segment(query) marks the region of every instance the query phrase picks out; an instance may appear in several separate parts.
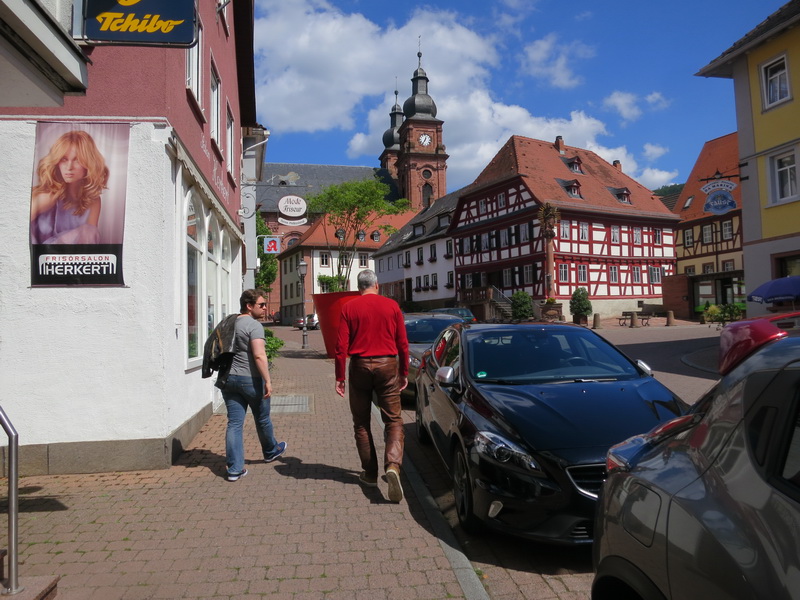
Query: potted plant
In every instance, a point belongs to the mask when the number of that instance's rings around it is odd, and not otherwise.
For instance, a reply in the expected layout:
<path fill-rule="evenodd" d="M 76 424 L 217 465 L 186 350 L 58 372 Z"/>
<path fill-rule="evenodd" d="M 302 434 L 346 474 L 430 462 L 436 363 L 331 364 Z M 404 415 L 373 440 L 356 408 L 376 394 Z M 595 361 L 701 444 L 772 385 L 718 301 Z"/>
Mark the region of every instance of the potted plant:
<path fill-rule="evenodd" d="M 519 321 L 527 320 L 533 316 L 533 306 L 531 297 L 527 292 L 520 290 L 521 291 L 514 292 L 511 297 L 511 302 L 512 320 Z"/>
<path fill-rule="evenodd" d="M 587 289 L 579 286 L 573 293 L 570 302 L 570 312 L 573 316 L 573 323 L 585 325 L 588 324 L 588 316 L 592 314 L 592 308 Z"/>

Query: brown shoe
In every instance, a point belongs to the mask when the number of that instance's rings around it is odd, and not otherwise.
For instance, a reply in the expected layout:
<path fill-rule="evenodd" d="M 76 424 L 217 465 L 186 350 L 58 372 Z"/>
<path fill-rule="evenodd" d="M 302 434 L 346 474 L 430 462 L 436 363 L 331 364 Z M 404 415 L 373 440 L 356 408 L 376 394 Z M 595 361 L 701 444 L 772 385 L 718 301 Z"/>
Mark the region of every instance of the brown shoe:
<path fill-rule="evenodd" d="M 358 476 L 359 482 L 363 485 L 367 487 L 377 487 L 378 485 L 377 481 L 377 477 L 371 478 L 367 476 L 366 471 L 362 471 Z"/>
<path fill-rule="evenodd" d="M 398 503 L 402 501 L 403 497 L 403 490 L 401 486 L 399 468 L 392 466 L 387 469 L 386 473 L 386 477 L 388 485 L 388 497 L 391 502 Z"/>

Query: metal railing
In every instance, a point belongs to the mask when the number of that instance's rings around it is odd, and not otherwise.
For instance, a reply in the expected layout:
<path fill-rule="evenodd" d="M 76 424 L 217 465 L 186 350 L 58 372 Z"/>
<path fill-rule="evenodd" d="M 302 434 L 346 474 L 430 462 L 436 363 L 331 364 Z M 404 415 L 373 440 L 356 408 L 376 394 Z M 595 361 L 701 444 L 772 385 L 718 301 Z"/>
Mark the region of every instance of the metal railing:
<path fill-rule="evenodd" d="M 18 433 L 4 411 L 0 406 L 0 422 L 8 437 L 8 560 L 8 587 L 4 589 L 3 594 L 8 595 L 21 592 L 24 588 L 19 586 L 18 563 L 18 521 L 19 503 L 18 492 L 19 486 L 18 459 Z"/>

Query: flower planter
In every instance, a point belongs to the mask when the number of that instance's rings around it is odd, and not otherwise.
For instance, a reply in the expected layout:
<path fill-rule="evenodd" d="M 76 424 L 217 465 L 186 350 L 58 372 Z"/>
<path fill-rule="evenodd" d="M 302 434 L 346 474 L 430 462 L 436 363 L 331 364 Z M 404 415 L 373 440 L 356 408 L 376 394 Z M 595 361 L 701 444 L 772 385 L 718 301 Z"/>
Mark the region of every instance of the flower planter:
<path fill-rule="evenodd" d="M 329 293 L 313 294 L 312 297 L 319 321 L 327 355 L 330 359 L 335 357 L 335 349 L 342 308 L 344 304 L 361 295 L 358 291 L 342 291 Z"/>

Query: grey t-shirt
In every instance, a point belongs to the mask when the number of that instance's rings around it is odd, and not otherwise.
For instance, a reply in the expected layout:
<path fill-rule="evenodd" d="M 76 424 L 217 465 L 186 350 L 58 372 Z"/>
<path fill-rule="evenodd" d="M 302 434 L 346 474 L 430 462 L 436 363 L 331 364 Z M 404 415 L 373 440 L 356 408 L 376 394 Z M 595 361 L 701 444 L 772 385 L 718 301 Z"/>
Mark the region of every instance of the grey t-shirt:
<path fill-rule="evenodd" d="M 249 314 L 236 318 L 235 329 L 235 352 L 230 371 L 230 375 L 234 375 L 260 377 L 251 349 L 250 341 L 254 339 L 265 339 L 264 330 L 263 325 L 254 319 Z"/>

